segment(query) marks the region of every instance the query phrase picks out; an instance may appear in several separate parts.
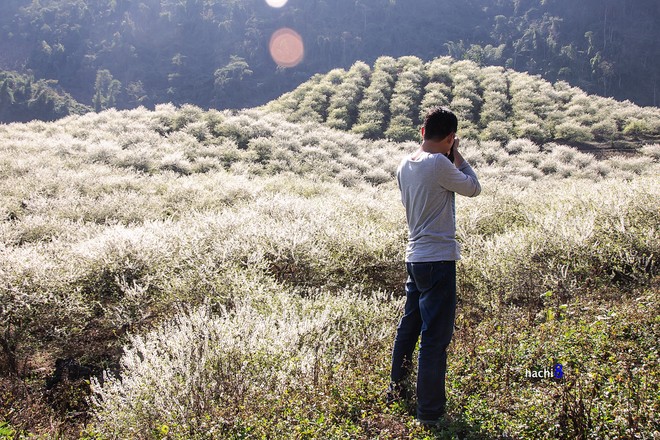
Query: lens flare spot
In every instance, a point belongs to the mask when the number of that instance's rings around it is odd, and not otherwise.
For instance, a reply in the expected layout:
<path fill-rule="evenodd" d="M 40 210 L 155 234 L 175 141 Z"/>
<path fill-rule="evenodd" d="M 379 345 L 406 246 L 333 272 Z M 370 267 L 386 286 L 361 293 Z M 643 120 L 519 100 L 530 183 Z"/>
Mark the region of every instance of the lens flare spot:
<path fill-rule="evenodd" d="M 266 0 L 266 3 L 270 6 L 274 8 L 280 8 L 284 6 L 287 2 L 289 0 Z"/>
<path fill-rule="evenodd" d="M 269 47 L 271 56 L 276 63 L 282 67 L 293 67 L 297 65 L 303 60 L 304 54 L 304 46 L 302 37 L 296 32 L 289 28 L 281 28 L 274 33 L 270 40 Z"/>

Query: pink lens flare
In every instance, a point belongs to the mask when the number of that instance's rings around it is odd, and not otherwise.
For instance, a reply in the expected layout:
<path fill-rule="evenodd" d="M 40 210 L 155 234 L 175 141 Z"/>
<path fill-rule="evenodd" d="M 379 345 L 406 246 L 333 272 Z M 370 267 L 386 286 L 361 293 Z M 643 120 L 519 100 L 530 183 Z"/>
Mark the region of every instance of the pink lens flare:
<path fill-rule="evenodd" d="M 293 67 L 299 64 L 304 59 L 304 45 L 302 37 L 295 31 L 289 28 L 281 28 L 274 32 L 270 40 L 269 47 L 271 56 L 276 63 L 282 67 Z"/>

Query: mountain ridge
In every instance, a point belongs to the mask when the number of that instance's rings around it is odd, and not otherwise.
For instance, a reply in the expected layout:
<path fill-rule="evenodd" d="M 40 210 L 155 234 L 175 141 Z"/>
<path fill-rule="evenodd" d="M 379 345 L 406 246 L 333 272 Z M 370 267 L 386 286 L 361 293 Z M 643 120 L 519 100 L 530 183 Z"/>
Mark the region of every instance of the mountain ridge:
<path fill-rule="evenodd" d="M 442 55 L 471 60 L 483 66 L 496 65 L 543 76 L 550 81 L 564 80 L 589 92 L 657 106 L 660 47 L 656 25 L 660 11 L 655 0 L 624 2 L 613 0 L 587 0 L 577 3 L 570 0 L 467 0 L 459 3 L 446 0 L 419 0 L 413 3 L 403 0 L 334 0 L 290 0 L 280 9 L 271 8 L 262 0 L 94 0 L 39 0 L 7 0 L 0 4 L 0 35 L 4 43 L 0 61 L 5 69 L 33 74 L 37 80 L 53 80 L 83 104 L 103 108 L 133 108 L 143 105 L 152 108 L 160 102 L 189 103 L 206 108 L 241 108 L 261 105 L 298 85 L 316 73 L 349 67 L 358 59 L 372 64 L 377 57 L 415 55 L 427 61 Z M 297 30 L 305 42 L 305 59 L 294 68 L 279 68 L 269 54 L 269 36 L 284 26 Z M 115 81 L 116 87 L 108 89 L 105 84 Z"/>

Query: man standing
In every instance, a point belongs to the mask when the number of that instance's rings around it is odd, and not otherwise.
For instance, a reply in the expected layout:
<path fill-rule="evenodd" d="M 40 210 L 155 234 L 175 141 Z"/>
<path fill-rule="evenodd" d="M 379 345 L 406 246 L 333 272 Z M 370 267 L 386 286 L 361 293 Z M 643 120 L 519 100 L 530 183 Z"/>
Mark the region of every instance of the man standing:
<path fill-rule="evenodd" d="M 476 175 L 458 150 L 459 140 L 456 135 L 458 123 L 456 116 L 446 108 L 433 108 L 427 114 L 421 131 L 423 139 L 421 146 L 415 153 L 403 159 L 397 170 L 397 177 L 409 229 L 409 238 L 406 251 L 407 281 L 405 285 L 406 301 L 404 314 L 397 329 L 392 358 L 391 383 L 388 393 L 388 401 L 394 401 L 401 397 L 403 382 L 410 372 L 413 353 L 418 339 L 421 335 L 418 359 L 417 392 L 417 418 L 421 424 L 434 425 L 440 423 L 445 412 L 446 397 L 445 392 L 446 350 L 453 334 L 456 302 L 456 260 L 460 259 L 460 249 L 455 237 L 455 193 L 470 197 L 476 196 L 482 191 Z"/>

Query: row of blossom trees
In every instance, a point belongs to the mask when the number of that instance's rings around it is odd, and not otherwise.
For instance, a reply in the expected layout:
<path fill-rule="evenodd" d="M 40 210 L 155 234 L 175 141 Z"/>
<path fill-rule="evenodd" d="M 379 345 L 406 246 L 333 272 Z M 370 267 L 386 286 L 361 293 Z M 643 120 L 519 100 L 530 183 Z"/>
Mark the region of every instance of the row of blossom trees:
<path fill-rule="evenodd" d="M 373 139 L 386 138 L 398 141 L 415 140 L 425 111 L 431 106 L 442 105 L 448 106 L 459 115 L 462 137 L 503 142 L 513 138 L 527 138 L 540 143 L 554 140 L 578 144 L 591 142 L 610 143 L 621 140 L 656 140 L 660 135 L 660 110 L 588 94 L 561 81 L 553 84 L 540 78 L 495 66 L 481 67 L 469 60 L 457 61 L 449 57 L 441 57 L 426 63 L 413 55 L 399 58 L 380 57 L 371 68 L 362 62 L 357 63 L 347 71 L 336 69 L 325 75 L 317 75 L 296 89 L 268 105 L 268 109 L 285 113 L 291 122 L 306 121 L 325 122 L 332 127 L 351 131 Z"/>

